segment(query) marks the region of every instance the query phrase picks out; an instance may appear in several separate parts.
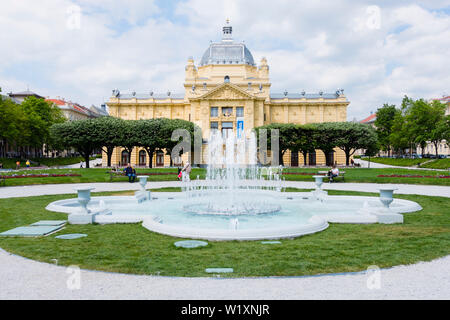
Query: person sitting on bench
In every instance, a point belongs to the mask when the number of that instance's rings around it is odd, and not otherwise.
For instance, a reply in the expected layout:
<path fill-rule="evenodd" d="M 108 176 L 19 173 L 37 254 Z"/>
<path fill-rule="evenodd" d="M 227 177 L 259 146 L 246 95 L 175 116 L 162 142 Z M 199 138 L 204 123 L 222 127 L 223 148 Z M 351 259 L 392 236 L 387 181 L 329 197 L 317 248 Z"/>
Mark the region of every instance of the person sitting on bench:
<path fill-rule="evenodd" d="M 136 173 L 134 169 L 132 168 L 130 163 L 129 162 L 127 166 L 124 170 L 126 175 L 128 176 L 129 180 L 130 183 L 135 182 L 136 177 Z"/>
<path fill-rule="evenodd" d="M 333 165 L 331 170 L 328 171 L 328 173 L 329 181 L 332 182 L 334 178 L 339 176 L 339 169 L 335 166 L 337 165 Z"/>

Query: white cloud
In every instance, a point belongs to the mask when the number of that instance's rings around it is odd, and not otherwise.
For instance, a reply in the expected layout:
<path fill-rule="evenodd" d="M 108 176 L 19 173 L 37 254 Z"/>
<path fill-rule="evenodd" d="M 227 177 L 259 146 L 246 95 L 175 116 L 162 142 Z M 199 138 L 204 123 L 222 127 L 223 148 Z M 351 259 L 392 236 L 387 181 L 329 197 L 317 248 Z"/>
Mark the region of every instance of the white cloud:
<path fill-rule="evenodd" d="M 6 91 L 22 91 L 27 83 L 32 90 L 42 90 L 46 95 L 63 96 L 87 105 L 101 103 L 103 98 L 108 98 L 112 89 L 164 92 L 183 92 L 185 58 L 192 55 L 198 61 L 211 40 L 220 40 L 221 28 L 226 18 L 230 18 L 236 39 L 245 41 L 257 61 L 266 55 L 271 68 L 272 91 L 333 91 L 343 87 L 351 103 L 348 110 L 349 118 L 362 118 L 385 102 L 399 103 L 405 93 L 413 97 L 431 98 L 449 92 L 450 68 L 448 61 L 450 54 L 450 16 L 439 9 L 449 5 L 448 1 L 399 2 L 377 1 L 380 11 L 379 27 L 368 20 L 373 18 L 372 2 L 331 1 L 287 1 L 234 0 L 222 1 L 190 0 L 179 2 L 169 17 L 154 1 L 136 0 L 127 3 L 111 0 L 95 1 L 45 0 L 39 1 L 25 0 L 19 1 L 5 0 L 0 3 L 0 39 L 2 46 L 0 53 L 0 86 Z M 74 5 L 81 6 L 80 29 L 67 28 L 68 8 Z"/>

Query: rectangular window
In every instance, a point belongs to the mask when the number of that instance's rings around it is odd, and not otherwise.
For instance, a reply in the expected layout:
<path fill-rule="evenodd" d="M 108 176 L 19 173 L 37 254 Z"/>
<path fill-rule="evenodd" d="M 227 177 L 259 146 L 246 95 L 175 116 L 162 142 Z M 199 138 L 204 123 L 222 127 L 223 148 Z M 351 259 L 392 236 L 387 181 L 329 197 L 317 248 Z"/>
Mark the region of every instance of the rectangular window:
<path fill-rule="evenodd" d="M 222 107 L 222 115 L 226 117 L 232 116 L 233 112 L 233 108 L 231 107 Z"/>
<path fill-rule="evenodd" d="M 213 129 L 218 129 L 218 122 L 210 122 L 210 128 Z"/>
<path fill-rule="evenodd" d="M 236 116 L 239 117 L 243 117 L 244 115 L 244 108 L 242 107 L 237 107 L 236 110 Z"/>
<path fill-rule="evenodd" d="M 210 117 L 218 117 L 218 107 L 211 107 L 210 110 Z"/>

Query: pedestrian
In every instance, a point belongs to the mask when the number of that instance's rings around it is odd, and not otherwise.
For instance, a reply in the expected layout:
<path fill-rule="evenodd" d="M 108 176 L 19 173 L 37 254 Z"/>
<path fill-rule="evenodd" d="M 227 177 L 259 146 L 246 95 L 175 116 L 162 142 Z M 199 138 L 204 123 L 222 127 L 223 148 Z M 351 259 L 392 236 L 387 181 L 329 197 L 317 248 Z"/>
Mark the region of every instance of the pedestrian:
<path fill-rule="evenodd" d="M 186 180 L 190 181 L 190 175 L 192 168 L 188 160 L 187 162 L 183 169 L 182 168 L 182 172 L 183 172 L 187 173 L 183 176 L 186 176 Z"/>
<path fill-rule="evenodd" d="M 30 162 L 27 158 L 26 165 L 26 167 L 29 168 L 30 166 Z"/>
<path fill-rule="evenodd" d="M 17 161 L 16 164 L 16 170 L 19 170 L 20 168 L 20 161 Z"/>
<path fill-rule="evenodd" d="M 126 176 L 128 176 L 129 180 L 130 184 L 131 183 L 135 182 L 136 176 L 136 172 L 132 167 L 130 163 L 129 162 L 127 166 L 124 170 Z"/>

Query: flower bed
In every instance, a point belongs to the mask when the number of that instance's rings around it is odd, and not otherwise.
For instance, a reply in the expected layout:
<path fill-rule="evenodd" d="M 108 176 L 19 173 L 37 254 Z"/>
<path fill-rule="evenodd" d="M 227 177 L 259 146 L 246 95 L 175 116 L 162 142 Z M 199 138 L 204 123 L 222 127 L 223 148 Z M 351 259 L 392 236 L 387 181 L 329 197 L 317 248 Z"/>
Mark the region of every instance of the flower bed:
<path fill-rule="evenodd" d="M 376 177 L 387 177 L 404 178 L 450 178 L 450 176 L 448 175 L 379 175 Z"/>
<path fill-rule="evenodd" d="M 0 176 L 0 178 L 8 179 L 15 178 L 34 178 L 53 177 L 68 177 L 81 176 L 81 174 L 22 174 L 20 175 L 6 175 Z"/>

